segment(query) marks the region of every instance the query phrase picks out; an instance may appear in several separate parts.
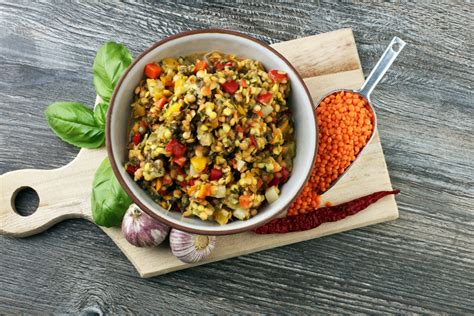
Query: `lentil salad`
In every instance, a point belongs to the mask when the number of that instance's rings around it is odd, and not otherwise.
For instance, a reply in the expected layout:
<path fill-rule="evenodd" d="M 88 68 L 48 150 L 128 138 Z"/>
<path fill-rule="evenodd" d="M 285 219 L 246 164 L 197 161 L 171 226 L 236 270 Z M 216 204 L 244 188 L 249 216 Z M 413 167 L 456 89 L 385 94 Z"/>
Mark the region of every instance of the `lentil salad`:
<path fill-rule="evenodd" d="M 290 86 L 287 73 L 276 70 L 266 71 L 260 62 L 214 52 L 176 58 L 166 58 L 157 63 L 149 63 L 144 70 L 145 76 L 136 88 L 134 100 L 131 105 L 133 121 L 128 149 L 128 162 L 124 165 L 127 171 L 141 187 L 145 189 L 157 203 L 167 210 L 180 211 L 184 217 L 196 216 L 203 220 L 213 220 L 222 225 L 233 219 L 244 220 L 256 215 L 259 208 L 266 202 L 271 203 L 278 198 L 281 185 L 287 181 L 292 169 L 292 162 L 296 151 L 292 118 L 287 102 Z"/>

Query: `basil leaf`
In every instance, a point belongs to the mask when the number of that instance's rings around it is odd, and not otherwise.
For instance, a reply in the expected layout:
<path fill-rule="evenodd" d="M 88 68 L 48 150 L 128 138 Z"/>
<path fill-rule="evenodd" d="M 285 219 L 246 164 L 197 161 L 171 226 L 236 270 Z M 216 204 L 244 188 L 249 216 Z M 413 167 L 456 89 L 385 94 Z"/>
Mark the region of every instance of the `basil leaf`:
<path fill-rule="evenodd" d="M 105 138 L 104 130 L 96 122 L 93 111 L 91 109 L 80 103 L 72 102 L 55 102 L 47 107 L 45 114 L 48 124 L 53 131 L 64 141 L 75 146 L 85 148 L 96 148 L 100 147 L 104 144 Z"/>
<path fill-rule="evenodd" d="M 94 110 L 94 117 L 98 125 L 104 130 L 105 130 L 106 120 L 107 113 L 109 105 L 108 103 L 102 102 L 97 104 Z"/>
<path fill-rule="evenodd" d="M 130 205 L 133 202 L 120 185 L 114 174 L 107 156 L 96 171 L 92 186 L 92 193 L 91 202 L 92 214 L 94 222 L 99 225 L 109 227 L 116 226 L 120 226 L 123 217 L 127 209 Z"/>
<path fill-rule="evenodd" d="M 114 89 L 119 79 L 124 71 L 131 63 L 133 59 L 127 48 L 124 45 L 113 42 L 108 42 L 102 46 L 97 53 L 94 61 L 93 70 L 94 75 L 93 80 L 97 93 L 105 102 L 109 102 Z"/>

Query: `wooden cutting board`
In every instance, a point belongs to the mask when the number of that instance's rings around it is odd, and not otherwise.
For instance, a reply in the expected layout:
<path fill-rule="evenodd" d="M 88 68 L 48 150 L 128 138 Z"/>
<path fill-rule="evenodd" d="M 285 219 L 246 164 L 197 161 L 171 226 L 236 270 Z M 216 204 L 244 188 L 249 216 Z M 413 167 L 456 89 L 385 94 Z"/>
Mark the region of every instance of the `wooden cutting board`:
<path fill-rule="evenodd" d="M 82 149 L 74 160 L 65 166 L 54 170 L 37 170 L 33 169 L 19 170 L 7 173 L 0 177 L 1 190 L 0 203 L 0 233 L 18 237 L 23 237 L 36 234 L 67 218 L 83 218 L 91 220 L 90 197 L 94 173 L 106 154 L 106 150 L 103 148 L 94 150 Z M 234 235 L 218 237 L 216 249 L 207 260 L 196 264 L 186 264 L 181 262 L 172 255 L 167 242 L 155 248 L 140 248 L 130 245 L 123 237 L 119 228 L 102 228 L 125 254 L 137 270 L 141 277 L 150 277 L 194 266 L 328 235 L 398 218 L 398 210 L 394 196 L 388 196 L 356 215 L 337 222 L 323 224 L 317 228 L 309 231 L 277 235 L 259 235 L 249 232 Z M 353 34 L 351 29 L 342 29 L 336 31 L 271 45 L 292 63 L 303 77 L 316 103 L 325 93 L 338 88 L 356 89 L 361 86 L 364 79 Z M 330 201 L 335 205 L 376 191 L 392 189 L 378 133 L 366 150 L 349 171 L 333 188 L 323 195 L 322 202 Z M 23 187 L 32 187 L 38 194 L 40 200 L 38 209 L 30 216 L 24 217 L 17 214 L 13 208 L 16 193 Z"/>

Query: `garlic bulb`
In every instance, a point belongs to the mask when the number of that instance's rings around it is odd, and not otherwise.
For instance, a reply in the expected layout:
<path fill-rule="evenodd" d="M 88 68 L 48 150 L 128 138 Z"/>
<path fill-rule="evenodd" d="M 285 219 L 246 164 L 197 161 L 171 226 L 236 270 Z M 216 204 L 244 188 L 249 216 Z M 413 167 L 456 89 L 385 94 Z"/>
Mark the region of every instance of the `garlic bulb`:
<path fill-rule="evenodd" d="M 127 210 L 122 221 L 122 231 L 127 241 L 132 244 L 138 247 L 149 247 L 156 246 L 162 243 L 168 234 L 170 228 L 159 221 L 153 218 L 141 210 L 136 204 L 132 204 Z"/>
<path fill-rule="evenodd" d="M 208 236 L 192 234 L 175 229 L 172 229 L 170 235 L 170 244 L 172 252 L 178 259 L 186 263 L 194 263 L 207 258 L 215 247 L 216 241 L 216 236 Z"/>

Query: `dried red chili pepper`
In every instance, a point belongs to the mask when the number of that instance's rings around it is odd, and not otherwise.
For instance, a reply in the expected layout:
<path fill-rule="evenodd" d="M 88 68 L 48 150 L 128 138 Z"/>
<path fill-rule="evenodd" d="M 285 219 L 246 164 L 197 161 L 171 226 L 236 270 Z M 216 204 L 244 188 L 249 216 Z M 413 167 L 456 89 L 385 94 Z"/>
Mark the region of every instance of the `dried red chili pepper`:
<path fill-rule="evenodd" d="M 128 165 L 126 169 L 127 173 L 131 174 L 129 175 L 134 175 L 134 174 L 138 169 L 138 167 L 133 165 Z"/>
<path fill-rule="evenodd" d="M 337 221 L 343 219 L 348 216 L 353 215 L 363 210 L 380 199 L 388 195 L 394 194 L 398 194 L 400 190 L 395 190 L 391 191 L 381 191 L 373 193 L 351 201 L 334 206 L 319 208 L 313 212 L 282 218 L 277 218 L 262 226 L 253 231 L 258 234 L 263 234 L 282 233 L 302 231 L 312 229 L 317 227 L 323 223 Z"/>

